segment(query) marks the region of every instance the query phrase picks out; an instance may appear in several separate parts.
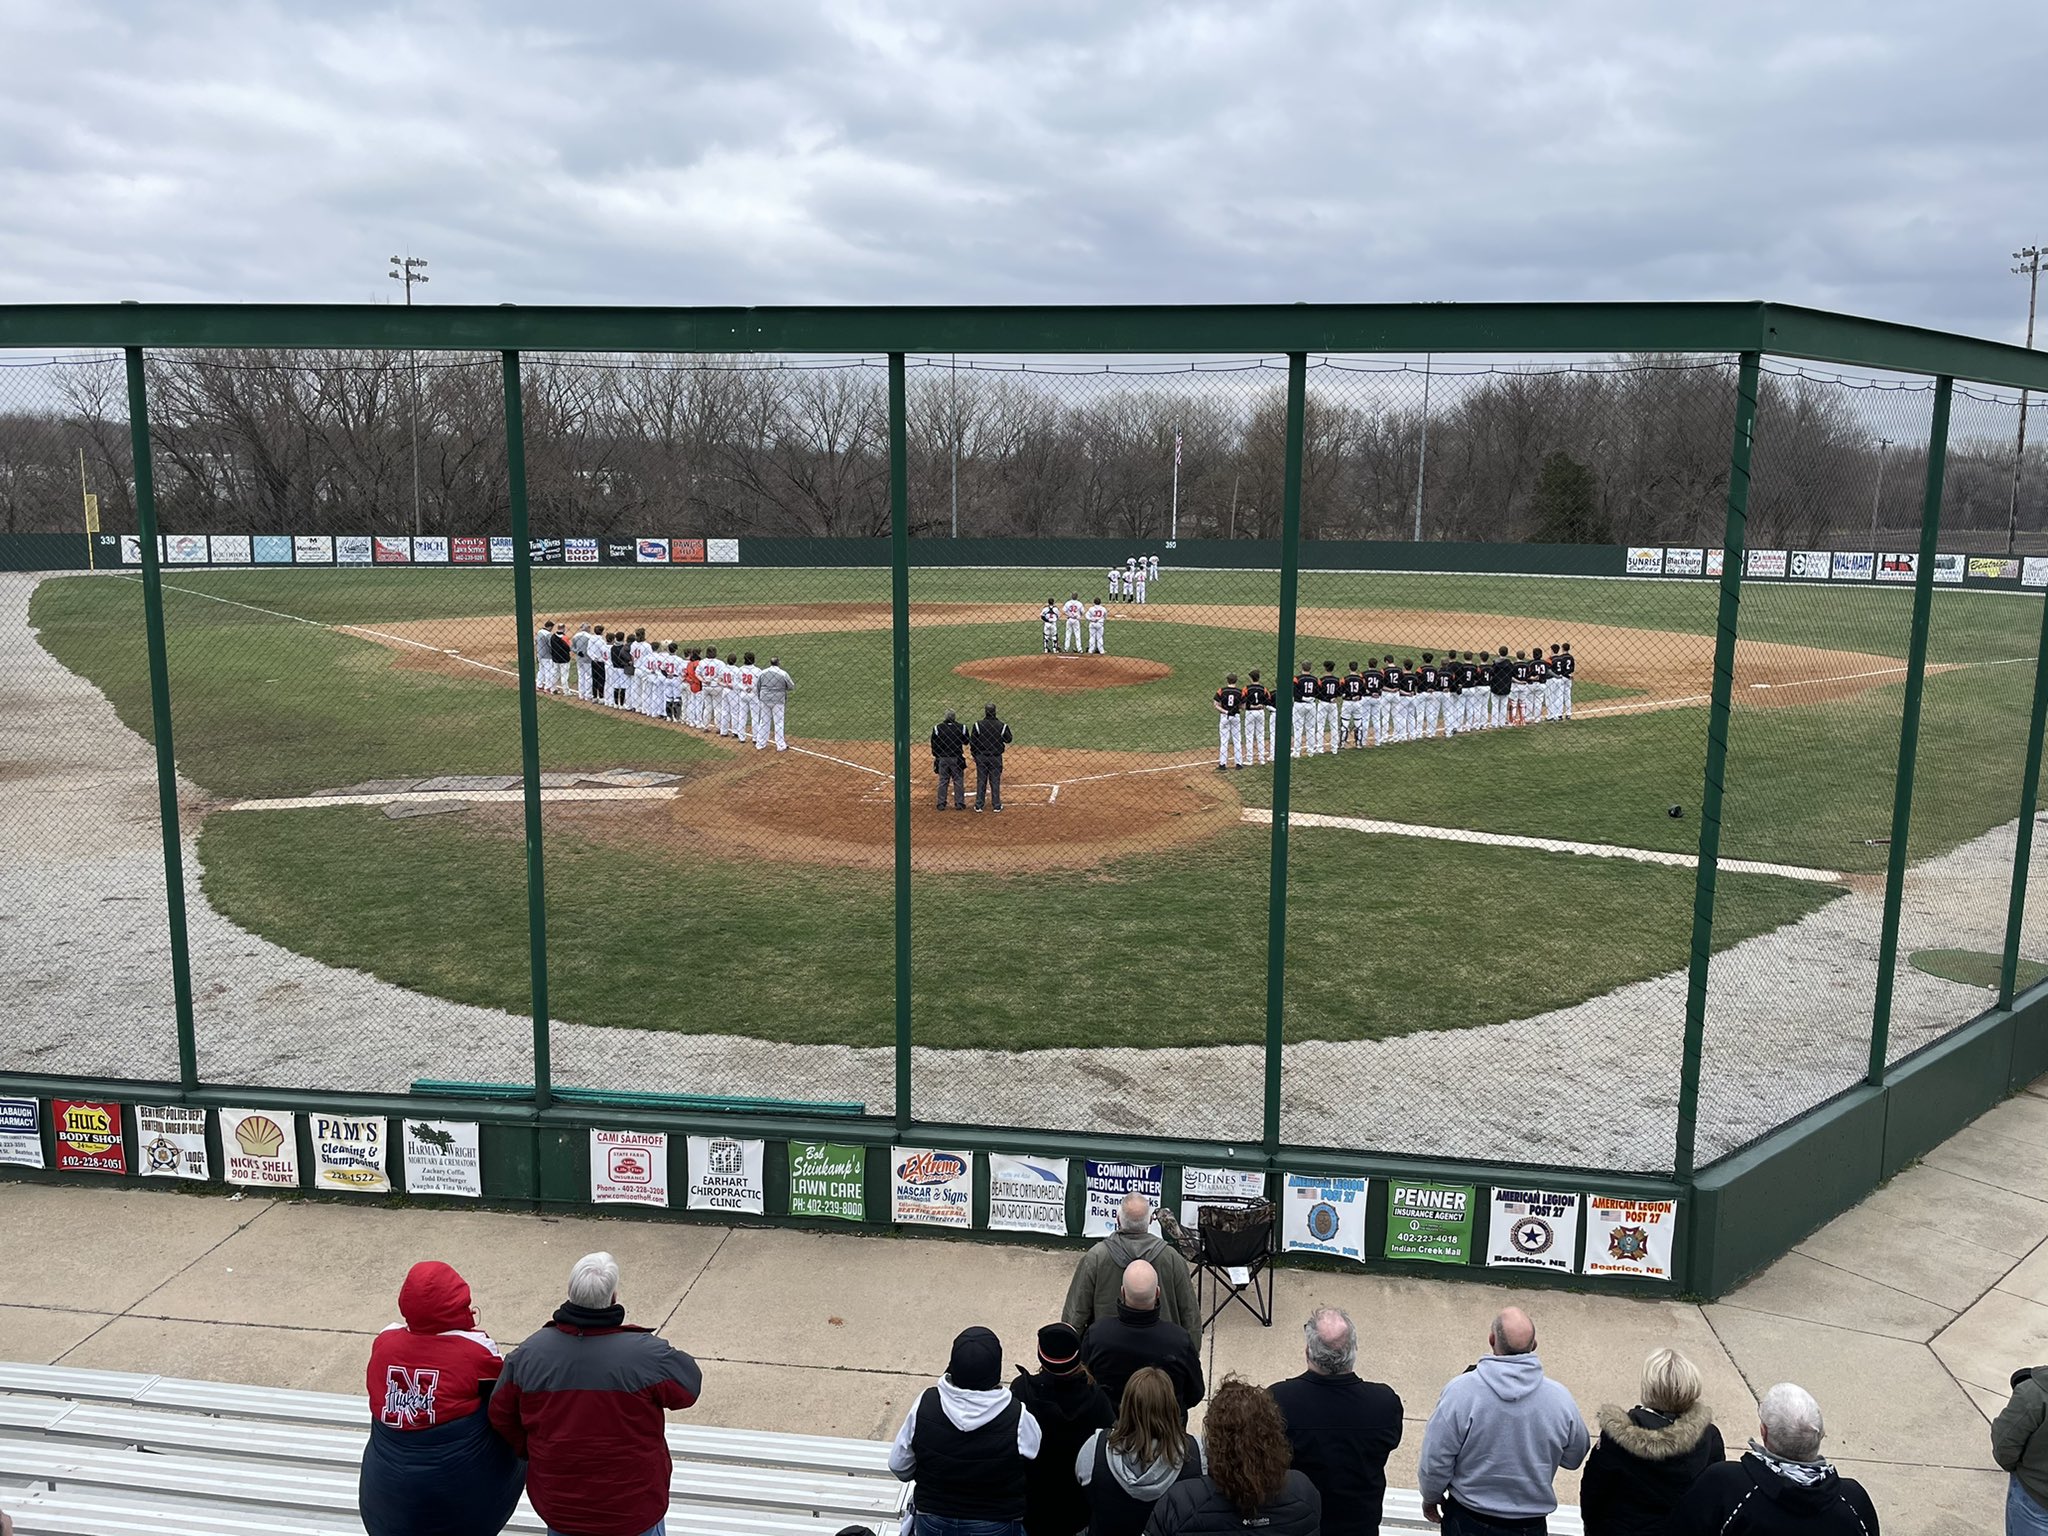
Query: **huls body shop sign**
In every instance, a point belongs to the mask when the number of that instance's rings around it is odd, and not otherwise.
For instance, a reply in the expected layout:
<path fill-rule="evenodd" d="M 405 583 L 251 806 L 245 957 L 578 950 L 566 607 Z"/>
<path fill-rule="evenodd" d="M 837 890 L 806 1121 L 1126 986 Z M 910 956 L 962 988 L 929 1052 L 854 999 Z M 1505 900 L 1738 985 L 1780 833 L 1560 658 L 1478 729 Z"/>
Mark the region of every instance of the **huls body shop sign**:
<path fill-rule="evenodd" d="M 128 1164 L 119 1104 L 53 1099 L 52 1111 L 56 1140 L 55 1166 L 60 1170 L 127 1174 Z"/>

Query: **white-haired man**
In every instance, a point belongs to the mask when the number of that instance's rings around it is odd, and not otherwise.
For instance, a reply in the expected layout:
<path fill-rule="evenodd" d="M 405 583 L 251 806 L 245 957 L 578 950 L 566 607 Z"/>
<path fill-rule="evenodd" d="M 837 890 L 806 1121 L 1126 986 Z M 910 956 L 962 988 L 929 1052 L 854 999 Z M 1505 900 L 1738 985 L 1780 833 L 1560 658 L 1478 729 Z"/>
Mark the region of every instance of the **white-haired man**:
<path fill-rule="evenodd" d="M 1304 1474 L 1322 1497 L 1322 1536 L 1377 1536 L 1386 1488 L 1385 1462 L 1403 1438 L 1402 1401 L 1389 1385 L 1361 1380 L 1356 1373 L 1357 1337 L 1352 1320 L 1343 1309 L 1319 1306 L 1305 1322 L 1305 1372 L 1268 1389 L 1284 1417 L 1294 1467 Z"/>
<path fill-rule="evenodd" d="M 701 1372 L 695 1360 L 646 1328 L 627 1325 L 618 1298 L 619 1268 L 610 1253 L 598 1252 L 581 1257 L 570 1271 L 567 1302 L 513 1354 L 490 1399 L 489 1421 L 528 1463 L 527 1495 L 553 1536 L 665 1536 L 672 1463 L 666 1442 L 664 1410 L 690 1408 L 701 1391 Z"/>
<path fill-rule="evenodd" d="M 1086 1253 L 1074 1273 L 1060 1319 L 1083 1336 L 1093 1321 L 1116 1316 L 1123 1273 L 1130 1263 L 1141 1260 L 1151 1264 L 1159 1279 L 1159 1317 L 1184 1329 L 1199 1349 L 1202 1327 L 1191 1274 L 1183 1256 L 1153 1230 L 1154 1208 L 1146 1194 L 1135 1192 L 1126 1195 L 1120 1206 L 1116 1231 Z"/>
<path fill-rule="evenodd" d="M 1759 1401 L 1759 1437 L 1741 1459 L 1707 1468 L 1684 1495 L 1665 1528 L 1682 1536 L 1777 1536 L 1781 1533 L 1810 1533 L 1814 1536 L 1879 1536 L 1879 1518 L 1869 1497 L 1858 1481 L 1841 1477 L 1820 1453 L 1824 1430 L 1820 1408 L 1809 1392 L 1790 1382 L 1771 1386 Z"/>

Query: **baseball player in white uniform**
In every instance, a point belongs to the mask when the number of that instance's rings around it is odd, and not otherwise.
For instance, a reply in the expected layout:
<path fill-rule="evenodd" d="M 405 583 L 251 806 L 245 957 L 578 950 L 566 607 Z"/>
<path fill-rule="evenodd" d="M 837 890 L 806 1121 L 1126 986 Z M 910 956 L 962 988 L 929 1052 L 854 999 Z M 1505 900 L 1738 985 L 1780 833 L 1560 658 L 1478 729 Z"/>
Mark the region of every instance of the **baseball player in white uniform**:
<path fill-rule="evenodd" d="M 1062 649 L 1078 653 L 1083 650 L 1082 629 L 1085 607 L 1077 593 L 1073 593 L 1060 609 L 1065 619 L 1065 638 Z"/>
<path fill-rule="evenodd" d="M 746 714 L 746 707 L 740 692 L 738 658 L 736 653 L 728 653 L 721 665 L 720 674 L 723 686 L 721 726 L 722 734 L 743 737 Z"/>
<path fill-rule="evenodd" d="M 1227 674 L 1224 684 L 1213 696 L 1219 724 L 1219 770 L 1234 768 L 1241 769 L 1245 766 L 1245 747 L 1243 725 L 1243 689 L 1239 686 L 1237 674 Z"/>
<path fill-rule="evenodd" d="M 1095 599 L 1086 610 L 1089 638 L 1088 653 L 1098 655 L 1106 654 L 1104 646 L 1104 634 L 1107 615 L 1107 608 L 1100 599 Z"/>
<path fill-rule="evenodd" d="M 1158 555 L 1152 555 L 1147 558 L 1147 563 L 1149 570 L 1149 580 L 1155 584 L 1160 578 L 1160 564 Z"/>
<path fill-rule="evenodd" d="M 1245 757 L 1252 765 L 1271 764 L 1273 757 L 1269 726 L 1274 707 L 1272 692 L 1262 684 L 1260 671 L 1252 670 L 1244 690 L 1244 737 Z"/>
<path fill-rule="evenodd" d="M 754 653 L 750 651 L 744 654 L 736 674 L 736 690 L 734 712 L 737 732 L 743 740 L 750 738 L 759 740 L 761 727 L 766 722 L 759 709 L 759 702 L 756 692 L 759 670 L 755 663 Z"/>
<path fill-rule="evenodd" d="M 1108 568 L 1108 599 L 1114 601 L 1119 597 L 1122 572 L 1120 568 L 1113 565 Z"/>
<path fill-rule="evenodd" d="M 549 620 L 535 635 L 536 677 L 536 692 L 545 693 L 554 691 L 554 677 L 556 668 L 552 658 L 553 623 Z"/>
<path fill-rule="evenodd" d="M 1141 606 L 1146 603 L 1147 571 L 1146 565 L 1141 561 L 1136 564 L 1131 573 L 1134 584 L 1132 601 Z"/>
<path fill-rule="evenodd" d="M 728 734 L 725 721 L 723 665 L 714 651 L 699 663 L 699 674 L 705 683 L 704 700 L 705 725 L 721 736 Z"/>

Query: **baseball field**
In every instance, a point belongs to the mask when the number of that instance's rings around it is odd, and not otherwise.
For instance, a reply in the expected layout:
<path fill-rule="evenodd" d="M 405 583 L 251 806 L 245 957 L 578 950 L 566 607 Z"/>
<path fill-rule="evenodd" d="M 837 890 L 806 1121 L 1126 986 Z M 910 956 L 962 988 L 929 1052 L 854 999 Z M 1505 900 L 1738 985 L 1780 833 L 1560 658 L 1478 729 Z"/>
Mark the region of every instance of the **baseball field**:
<path fill-rule="evenodd" d="M 1227 672 L 1284 677 L 1291 663 L 1569 643 L 1579 660 L 1574 719 L 1297 760 L 1292 785 L 1286 1017 L 1293 1139 L 1405 1147 L 1449 1117 L 1485 1126 L 1484 1107 L 1444 1108 L 1445 1091 L 1495 1092 L 1514 1066 L 1552 1071 L 1554 1145 L 1522 1126 L 1443 1149 L 1554 1158 L 1644 1155 L 1573 1129 L 1572 1081 L 1603 1080 L 1651 1130 L 1668 1123 L 1679 1024 L 1668 985 L 1688 961 L 1717 593 L 1714 583 L 1309 572 L 1301 578 L 1298 657 L 1277 654 L 1274 574 L 1169 569 L 1144 606 L 1112 606 L 1105 657 L 1040 655 L 1039 605 L 1100 590 L 1099 571 L 916 569 L 911 606 L 912 998 L 915 1043 L 946 1116 L 1115 1129 L 1233 1130 L 1266 1022 L 1271 768 L 1217 772 L 1214 692 Z M 867 1102 L 887 1094 L 864 1064 L 894 1038 L 893 769 L 888 574 L 867 569 L 537 569 L 535 620 L 599 621 L 665 642 L 777 657 L 794 678 L 786 755 L 564 697 L 540 700 L 551 1012 L 592 1051 L 558 1050 L 558 1071 L 616 1087 L 737 1089 Z M 414 570 L 164 573 L 175 741 L 205 903 L 255 939 L 413 996 L 517 1017 L 529 1006 L 516 683 L 510 573 Z M 1749 585 L 1743 595 L 1722 856 L 1714 939 L 1732 990 L 1713 1023 L 1728 1042 L 1758 1028 L 1824 1079 L 1867 1029 L 1872 965 L 1828 989 L 1772 972 L 1764 945 L 1825 931 L 1873 956 L 1903 701 L 1911 589 Z M 1915 922 L 1962 933 L 2006 893 L 1967 871 L 2014 817 L 2040 615 L 2038 597 L 1936 592 L 1910 854 L 1939 896 Z M 91 683 L 136 736 L 151 729 L 139 583 L 117 577 L 58 577 L 36 586 L 27 614 L 47 659 Z M 1014 730 L 1002 817 L 936 813 L 925 735 L 948 707 L 975 719 L 990 701 Z M 686 1082 L 652 1041 L 678 1036 L 798 1047 L 723 1075 L 696 1051 Z M 1942 1028 L 1982 1004 L 1982 987 L 1926 975 L 1899 1000 Z M 364 1048 L 357 1086 L 391 1087 L 419 1060 Z M 479 1044 L 471 1077 L 519 1076 Z M 294 1003 L 280 994 L 269 1015 L 288 1036 Z M 1729 1102 L 1727 1137 L 1755 1127 Z M 1767 1020 L 1736 995 L 1746 975 Z M 1726 1092 L 1755 1080 L 1730 1064 Z"/>

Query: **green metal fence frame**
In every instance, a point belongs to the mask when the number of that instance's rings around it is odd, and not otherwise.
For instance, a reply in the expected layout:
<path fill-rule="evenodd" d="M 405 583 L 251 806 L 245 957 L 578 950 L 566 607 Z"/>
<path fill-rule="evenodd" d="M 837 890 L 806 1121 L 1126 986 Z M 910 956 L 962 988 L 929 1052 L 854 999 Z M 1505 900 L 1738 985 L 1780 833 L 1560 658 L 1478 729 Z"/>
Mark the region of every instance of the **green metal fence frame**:
<path fill-rule="evenodd" d="M 127 369 L 178 1050 L 176 1083 L 120 1083 L 0 1072 L 0 1090 L 45 1095 L 84 1093 L 210 1106 L 255 1101 L 283 1108 L 346 1105 L 359 1113 L 420 1114 L 424 1100 L 399 1095 L 298 1093 L 201 1081 L 190 970 L 144 359 L 147 350 L 238 347 L 497 351 L 503 372 L 516 615 L 523 637 L 533 632 L 532 575 L 527 530 L 521 354 L 530 351 L 872 353 L 888 365 L 895 796 L 895 1102 L 892 1115 L 851 1122 L 747 1106 L 730 1113 L 632 1095 L 557 1097 L 552 1080 L 534 652 L 518 646 L 534 1066 L 533 1083 L 515 1094 L 432 1100 L 435 1114 L 462 1114 L 493 1129 L 489 1164 L 507 1198 L 563 1207 L 582 1203 L 576 1134 L 592 1124 L 886 1143 L 917 1136 L 988 1152 L 1027 1143 L 1047 1153 L 1570 1188 L 1691 1201 L 1671 1291 L 1725 1286 L 1764 1249 L 1732 1238 L 1723 1218 L 1795 1159 L 1877 1114 L 1876 1168 L 2038 1063 L 2048 1064 L 2048 987 L 2016 999 L 2014 983 L 2048 706 L 2048 601 L 2044 601 L 1998 1007 L 1905 1063 L 1885 1062 L 1951 397 L 1955 380 L 2048 392 L 2048 357 L 2009 345 L 1790 306 L 1742 304 L 1386 305 L 675 309 L 245 305 L 0 305 L 0 349 L 121 348 Z M 1278 636 L 1281 656 L 1296 651 L 1307 356 L 1311 353 L 1709 352 L 1739 359 L 1680 1081 L 1671 1177 L 1286 1146 L 1281 1124 L 1290 754 L 1275 754 L 1262 1133 L 1257 1146 L 919 1122 L 913 1106 L 909 822 L 909 572 L 906 362 L 911 353 L 1285 354 L 1287 385 Z M 1745 521 L 1761 359 L 1766 354 L 1936 378 L 1878 977 L 1866 1083 L 1750 1147 L 1696 1170 L 1696 1136 L 1728 728 L 1744 574 Z M 1867 1179 L 1856 1173 L 1779 1224 L 1787 1245 Z M 1886 1120 L 1885 1105 L 1908 1082 L 1964 1084 L 1916 1100 L 1909 1119 Z M 1281 689 L 1275 739 L 1288 741 L 1291 698 Z"/>

